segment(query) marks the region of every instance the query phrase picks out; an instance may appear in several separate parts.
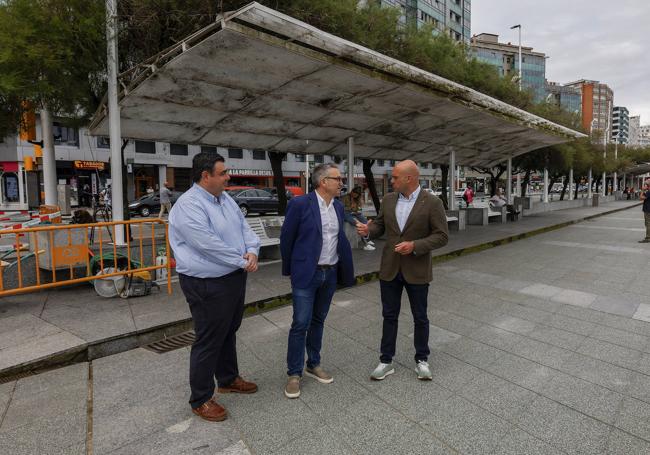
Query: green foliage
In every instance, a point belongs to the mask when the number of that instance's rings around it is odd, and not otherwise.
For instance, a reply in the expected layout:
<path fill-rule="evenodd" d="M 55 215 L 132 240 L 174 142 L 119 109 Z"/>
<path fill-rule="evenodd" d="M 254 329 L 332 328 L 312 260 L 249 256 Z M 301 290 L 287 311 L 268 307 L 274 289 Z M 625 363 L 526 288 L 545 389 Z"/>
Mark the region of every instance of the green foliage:
<path fill-rule="evenodd" d="M 104 37 L 105 29 L 104 1 L 100 0 L 6 0 L 0 4 L 0 100 L 3 106 L 0 116 L 0 133 L 16 130 L 22 107 L 21 101 L 28 101 L 37 107 L 47 105 L 52 112 L 81 117 L 86 117 L 97 103 L 97 97 L 103 90 L 101 82 L 106 53 Z"/>

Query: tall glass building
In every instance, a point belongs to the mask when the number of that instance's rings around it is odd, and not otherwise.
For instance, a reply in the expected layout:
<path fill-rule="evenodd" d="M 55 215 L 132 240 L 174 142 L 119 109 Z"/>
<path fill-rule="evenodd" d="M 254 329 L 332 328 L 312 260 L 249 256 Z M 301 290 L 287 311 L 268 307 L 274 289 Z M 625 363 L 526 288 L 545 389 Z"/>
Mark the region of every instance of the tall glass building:
<path fill-rule="evenodd" d="M 566 86 L 553 82 L 546 82 L 546 102 L 554 104 L 561 107 L 566 111 L 580 115 L 582 114 L 582 93 L 579 88 Z"/>
<path fill-rule="evenodd" d="M 606 84 L 596 81 L 584 79 L 566 84 L 568 86 L 575 87 L 581 90 L 582 96 L 582 124 L 585 131 L 590 132 L 599 131 L 604 134 L 610 141 L 612 136 L 612 116 L 614 95 L 612 89 Z"/>
<path fill-rule="evenodd" d="M 612 136 L 612 141 L 613 141 L 619 144 L 628 144 L 629 140 L 629 132 L 630 122 L 629 111 L 626 107 L 618 106 L 613 107 Z"/>
<path fill-rule="evenodd" d="M 437 33 L 444 33 L 449 35 L 452 39 L 469 44 L 471 36 L 471 0 L 367 0 L 359 4 L 375 2 L 382 6 L 398 8 L 401 10 L 400 22 L 404 24 L 415 24 L 419 27 L 429 24 L 433 25 Z"/>
<path fill-rule="evenodd" d="M 500 43 L 496 34 L 482 33 L 471 38 L 471 48 L 474 55 L 478 60 L 497 67 L 501 76 L 518 75 L 519 71 L 519 61 L 518 57 L 519 49 L 518 44 L 506 43 Z M 536 101 L 541 101 L 546 97 L 545 54 L 533 51 L 532 47 L 522 47 L 522 86 L 533 91 Z"/>

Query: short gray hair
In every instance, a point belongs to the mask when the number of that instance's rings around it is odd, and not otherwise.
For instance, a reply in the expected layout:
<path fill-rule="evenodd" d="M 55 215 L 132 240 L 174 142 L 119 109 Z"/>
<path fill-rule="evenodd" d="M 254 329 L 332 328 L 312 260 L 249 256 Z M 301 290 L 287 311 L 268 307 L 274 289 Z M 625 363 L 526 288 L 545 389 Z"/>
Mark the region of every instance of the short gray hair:
<path fill-rule="evenodd" d="M 338 165 L 334 163 L 326 163 L 324 164 L 320 164 L 315 167 L 312 173 L 312 183 L 314 188 L 318 188 L 322 179 L 327 176 L 328 169 L 338 169 Z"/>

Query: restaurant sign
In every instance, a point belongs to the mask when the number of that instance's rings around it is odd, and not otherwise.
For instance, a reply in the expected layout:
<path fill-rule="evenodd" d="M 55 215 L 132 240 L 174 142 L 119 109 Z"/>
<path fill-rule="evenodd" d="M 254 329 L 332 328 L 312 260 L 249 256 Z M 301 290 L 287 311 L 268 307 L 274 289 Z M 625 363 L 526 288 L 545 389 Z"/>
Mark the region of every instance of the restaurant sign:
<path fill-rule="evenodd" d="M 100 161 L 94 161 L 74 160 L 74 168 L 84 170 L 105 170 L 105 163 Z"/>

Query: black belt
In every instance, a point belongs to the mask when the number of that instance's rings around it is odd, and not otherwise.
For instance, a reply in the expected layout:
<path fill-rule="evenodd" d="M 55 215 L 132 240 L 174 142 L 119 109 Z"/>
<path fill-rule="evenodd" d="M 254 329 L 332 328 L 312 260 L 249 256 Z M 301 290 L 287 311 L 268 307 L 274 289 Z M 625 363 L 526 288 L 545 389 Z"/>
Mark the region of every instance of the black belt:
<path fill-rule="evenodd" d="M 320 264 L 316 266 L 318 267 L 317 268 L 321 270 L 328 270 L 332 268 L 336 267 L 337 264 L 331 264 L 333 265 L 325 264 Z"/>

